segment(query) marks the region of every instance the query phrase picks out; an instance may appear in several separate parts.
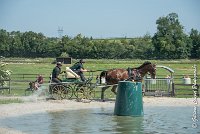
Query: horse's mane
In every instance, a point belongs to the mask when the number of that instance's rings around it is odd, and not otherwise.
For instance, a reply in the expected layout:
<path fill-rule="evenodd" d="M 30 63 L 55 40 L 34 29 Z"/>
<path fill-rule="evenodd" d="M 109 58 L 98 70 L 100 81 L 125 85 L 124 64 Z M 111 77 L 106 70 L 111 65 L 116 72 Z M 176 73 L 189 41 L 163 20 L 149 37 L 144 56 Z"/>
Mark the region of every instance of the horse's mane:
<path fill-rule="evenodd" d="M 147 65 L 151 64 L 151 62 L 147 61 L 146 61 L 140 66 L 133 69 L 140 69 Z"/>

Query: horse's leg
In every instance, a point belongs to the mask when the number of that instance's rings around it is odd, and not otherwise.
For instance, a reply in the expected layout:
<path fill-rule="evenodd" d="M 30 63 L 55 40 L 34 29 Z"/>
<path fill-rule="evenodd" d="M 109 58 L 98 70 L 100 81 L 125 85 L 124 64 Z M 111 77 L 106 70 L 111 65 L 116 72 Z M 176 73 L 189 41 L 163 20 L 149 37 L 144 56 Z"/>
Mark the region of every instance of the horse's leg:
<path fill-rule="evenodd" d="M 103 87 L 101 91 L 101 100 L 104 101 L 105 101 L 104 98 L 104 94 L 105 90 L 109 88 L 110 87 Z"/>
<path fill-rule="evenodd" d="M 117 86 L 118 85 L 114 85 L 111 90 L 115 95 L 117 94 L 116 90 Z"/>

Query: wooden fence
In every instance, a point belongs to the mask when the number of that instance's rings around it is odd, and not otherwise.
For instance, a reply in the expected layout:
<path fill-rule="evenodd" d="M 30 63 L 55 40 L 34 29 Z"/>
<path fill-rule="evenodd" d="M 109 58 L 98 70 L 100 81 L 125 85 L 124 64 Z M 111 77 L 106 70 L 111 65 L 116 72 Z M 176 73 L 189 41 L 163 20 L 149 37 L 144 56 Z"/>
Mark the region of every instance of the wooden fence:
<path fill-rule="evenodd" d="M 29 82 L 35 81 L 37 78 L 39 74 L 12 74 L 10 79 L 4 80 L 0 80 L 1 81 L 6 81 L 8 82 L 8 86 L 4 87 L 3 88 L 0 84 L 0 90 L 7 89 L 8 89 L 10 93 L 11 88 L 12 89 L 24 89 L 24 90 L 29 87 Z M 193 95 L 192 84 L 182 84 L 182 81 L 183 75 L 174 75 L 174 83 L 172 85 L 171 95 L 173 96 L 181 94 L 184 95 Z M 43 76 L 45 84 L 49 82 L 49 75 L 41 74 Z M 193 75 L 189 75 L 191 79 L 193 79 Z M 200 84 L 198 84 L 198 88 L 199 86 Z M 160 77 L 162 77 L 161 75 Z"/>
<path fill-rule="evenodd" d="M 194 86 L 194 84 L 177 84 L 173 83 L 175 84 L 171 87 L 173 87 L 172 91 L 174 92 L 174 96 L 179 95 L 183 96 L 194 95 L 194 89 L 191 87 Z M 196 84 L 195 86 L 197 87 L 196 92 L 197 90 L 197 96 L 199 96 L 199 88 L 200 84 Z"/>

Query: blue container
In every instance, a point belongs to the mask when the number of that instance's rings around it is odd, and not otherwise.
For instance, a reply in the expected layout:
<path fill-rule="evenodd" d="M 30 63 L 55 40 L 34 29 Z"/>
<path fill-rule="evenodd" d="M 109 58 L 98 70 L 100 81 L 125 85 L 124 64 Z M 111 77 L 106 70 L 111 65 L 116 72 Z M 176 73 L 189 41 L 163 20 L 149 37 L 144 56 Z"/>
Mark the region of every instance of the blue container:
<path fill-rule="evenodd" d="M 121 81 L 118 83 L 118 87 L 117 94 L 115 104 L 114 115 L 125 116 L 142 116 L 144 115 L 143 108 L 142 89 L 142 85 L 141 82 L 135 82 L 125 81 Z"/>

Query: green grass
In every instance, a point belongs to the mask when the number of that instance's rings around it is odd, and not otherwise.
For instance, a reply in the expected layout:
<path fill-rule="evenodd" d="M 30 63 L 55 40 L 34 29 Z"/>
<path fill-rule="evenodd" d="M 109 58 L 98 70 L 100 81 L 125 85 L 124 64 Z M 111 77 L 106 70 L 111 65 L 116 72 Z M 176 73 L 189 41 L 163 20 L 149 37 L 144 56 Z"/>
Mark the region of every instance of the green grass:
<path fill-rule="evenodd" d="M 13 71 L 12 72 L 11 79 L 14 80 L 25 80 L 32 81 L 36 80 L 37 74 L 43 74 L 46 84 L 49 80 L 49 76 L 51 72 L 55 65 L 51 63 L 56 59 L 50 58 L 39 58 L 35 59 L 15 58 L 6 58 L 4 61 L 8 63 L 7 68 Z M 182 77 L 186 75 L 190 75 L 192 79 L 193 77 L 194 70 L 192 65 L 197 64 L 197 71 L 199 74 L 200 70 L 200 60 L 150 60 L 151 62 L 156 64 L 159 65 L 163 65 L 171 68 L 175 71 L 174 76 L 174 80 L 175 84 L 178 83 L 182 83 Z M 97 60 L 91 59 L 86 59 L 86 62 L 84 66 L 86 69 L 93 70 L 106 70 L 116 68 L 120 68 L 137 67 L 141 65 L 145 60 L 132 60 L 128 59 L 124 60 L 113 60 L 101 59 Z M 11 93 L 13 95 L 19 96 L 23 96 L 25 94 L 24 92 L 27 87 L 28 89 L 28 82 L 12 82 L 11 84 L 12 88 Z M 159 77 L 164 77 L 169 74 L 169 72 L 163 69 L 159 68 L 157 68 L 157 72 L 156 76 Z M 181 97 L 181 94 L 188 93 L 188 92 L 193 93 L 191 89 L 191 91 L 178 90 L 177 93 L 177 97 Z M 94 72 L 93 76 L 94 74 L 93 82 L 95 81 L 95 77 L 101 73 L 99 72 Z M 72 66 L 70 65 L 63 65 L 61 70 L 64 70 L 66 66 Z M 33 75 L 24 75 L 24 79 L 22 74 L 35 74 Z M 73 64 L 74 63 L 78 60 L 73 60 Z M 89 75 L 87 72 L 85 75 Z M 197 82 L 199 85 L 199 80 Z"/>

